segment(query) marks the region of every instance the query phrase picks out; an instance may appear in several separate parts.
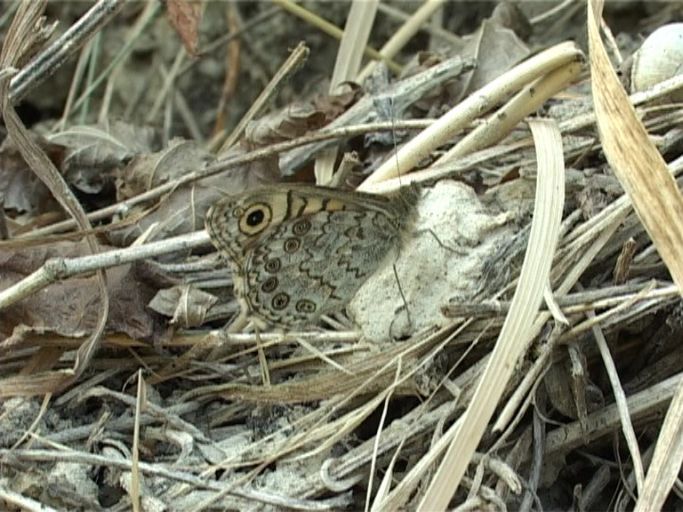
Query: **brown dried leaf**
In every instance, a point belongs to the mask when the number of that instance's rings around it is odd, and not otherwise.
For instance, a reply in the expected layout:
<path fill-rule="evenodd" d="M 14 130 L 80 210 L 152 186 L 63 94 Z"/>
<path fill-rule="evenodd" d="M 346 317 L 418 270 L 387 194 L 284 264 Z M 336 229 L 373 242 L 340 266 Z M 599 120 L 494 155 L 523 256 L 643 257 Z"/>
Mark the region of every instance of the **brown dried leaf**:
<path fill-rule="evenodd" d="M 308 131 L 319 128 L 324 125 L 325 115 L 310 103 L 296 102 L 285 108 L 262 117 L 249 123 L 245 130 L 245 143 L 250 147 L 260 147 L 286 140 L 292 139 L 302 135 Z"/>
<path fill-rule="evenodd" d="M 344 91 L 337 94 L 325 95 L 315 98 L 313 101 L 314 106 L 325 116 L 325 125 L 338 117 L 345 112 L 362 96 L 363 92 L 359 86 L 351 82 L 344 82 Z"/>
<path fill-rule="evenodd" d="M 225 193 L 237 193 L 255 185 L 271 182 L 279 178 L 279 171 L 276 156 L 226 171 L 225 173 L 209 177 L 192 184 L 179 187 L 163 200 L 159 206 L 135 224 L 110 233 L 110 239 L 114 245 L 127 245 L 155 223 L 155 233 L 151 233 L 149 239 L 160 239 L 204 228 L 204 212 Z M 150 165 L 157 165 L 162 168 L 168 177 L 174 175 L 178 172 L 198 169 L 211 162 L 205 161 L 206 154 L 194 147 L 191 143 L 181 145 L 177 152 L 164 153 L 160 159 L 150 159 Z M 138 176 L 149 175 L 145 179 L 155 182 L 156 178 L 151 170 L 146 172 L 143 168 L 142 161 L 131 172 Z M 226 157 L 238 156 L 244 151 L 237 146 Z M 133 211 L 132 215 L 138 215 L 139 211 Z"/>
<path fill-rule="evenodd" d="M 190 170 L 195 170 L 203 167 L 214 160 L 213 156 L 195 142 L 181 139 L 174 139 L 170 141 L 169 146 L 158 152 L 141 154 L 135 156 L 125 168 L 117 180 L 117 200 L 122 201 L 147 191 L 155 187 L 182 176 Z"/>
<path fill-rule="evenodd" d="M 617 77 L 600 37 L 599 29 L 602 1 L 592 0 L 588 8 L 588 17 L 591 78 L 591 85 L 594 101 L 597 124 L 604 153 L 632 203 L 638 216 L 679 289 L 683 290 L 683 259 L 680 254 L 683 243 L 683 199 L 674 178 L 670 173 L 666 163 L 654 144 Z"/>
<path fill-rule="evenodd" d="M 170 24 L 175 28 L 182 40 L 187 53 L 193 56 L 197 55 L 198 45 L 198 28 L 201 22 L 203 11 L 203 4 L 198 0 L 167 0 L 167 17 Z"/>
<path fill-rule="evenodd" d="M 361 90 L 356 86 L 351 86 L 347 91 L 336 95 L 327 95 L 319 97 L 310 102 L 295 102 L 276 112 L 269 114 L 249 123 L 245 131 L 245 144 L 249 147 L 260 147 L 279 142 L 292 139 L 303 135 L 309 131 L 323 127 L 343 113 L 358 99 Z"/>

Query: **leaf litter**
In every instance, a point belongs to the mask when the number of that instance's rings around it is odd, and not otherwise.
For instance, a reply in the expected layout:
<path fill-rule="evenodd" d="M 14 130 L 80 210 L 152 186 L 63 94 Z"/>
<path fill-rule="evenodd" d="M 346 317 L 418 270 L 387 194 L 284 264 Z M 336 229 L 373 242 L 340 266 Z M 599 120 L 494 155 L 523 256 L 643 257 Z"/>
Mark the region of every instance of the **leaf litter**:
<path fill-rule="evenodd" d="M 13 103 L 35 144 L 24 144 L 13 123 L 1 132 L 0 350 L 1 440 L 0 498 L 5 508 L 180 510 L 269 509 L 558 508 L 615 509 L 675 506 L 674 481 L 680 467 L 681 325 L 677 178 L 683 168 L 679 106 L 668 94 L 683 83 L 679 75 L 644 91 L 623 91 L 613 69 L 625 78 L 628 59 L 648 33 L 683 16 L 679 5 L 576 3 L 473 2 L 441 5 L 438 26 L 408 4 L 379 4 L 368 38 L 345 22 L 350 3 L 245 3 L 173 1 L 167 7 L 103 0 L 91 6 L 66 3 L 12 5 L 0 22 L 4 46 L 42 14 L 47 17 L 33 47 L 23 49 L 14 69 L 0 69 L 5 115 Z M 267 183 L 312 182 L 383 193 L 414 182 L 422 189 L 418 227 L 391 267 L 369 278 L 348 309 L 306 332 L 258 331 L 237 322 L 231 275 L 202 230 L 204 213 L 218 197 Z M 56 52 L 49 44 L 60 36 L 73 43 L 66 59 L 56 56 L 47 81 L 31 59 Z M 332 62 L 364 51 L 331 95 Z M 306 41 L 305 61 L 276 79 L 278 69 L 298 42 Z M 93 226 L 66 217 L 59 205 L 76 200 Z M 102 295 L 94 271 L 105 270 L 108 307 L 102 335 Z M 57 170 L 68 191 L 35 170 L 47 162 Z M 80 17 L 91 22 L 92 37 L 65 31 Z M 336 57 L 336 35 L 357 34 Z M 566 43 L 589 28 L 590 45 Z M 385 60 L 364 69 L 379 47 Z M 81 238 L 97 239 L 97 255 Z"/>

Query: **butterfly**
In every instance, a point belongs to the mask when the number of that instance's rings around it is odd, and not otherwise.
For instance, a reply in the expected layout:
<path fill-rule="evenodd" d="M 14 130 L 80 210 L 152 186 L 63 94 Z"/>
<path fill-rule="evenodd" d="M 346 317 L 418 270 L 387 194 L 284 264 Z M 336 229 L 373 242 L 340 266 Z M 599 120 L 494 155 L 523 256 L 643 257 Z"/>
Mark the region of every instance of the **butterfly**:
<path fill-rule="evenodd" d="M 232 269 L 235 294 L 243 314 L 261 327 L 276 326 L 287 328 L 315 325 L 322 315 L 342 311 L 364 282 L 399 250 L 403 240 L 410 232 L 415 221 L 419 190 L 413 187 L 404 188 L 392 196 L 387 196 L 315 186 L 281 184 L 254 189 L 235 195 L 228 195 L 216 202 L 207 213 L 205 224 L 213 244 L 228 261 Z"/>

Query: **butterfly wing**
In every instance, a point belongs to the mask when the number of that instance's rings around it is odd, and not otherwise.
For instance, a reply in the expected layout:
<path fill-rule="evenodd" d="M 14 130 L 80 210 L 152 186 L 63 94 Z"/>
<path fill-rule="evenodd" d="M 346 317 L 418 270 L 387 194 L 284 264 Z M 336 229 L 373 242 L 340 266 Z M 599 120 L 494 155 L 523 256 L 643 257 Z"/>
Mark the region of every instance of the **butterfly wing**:
<path fill-rule="evenodd" d="M 324 211 L 282 223 L 251 251 L 245 263 L 245 278 L 244 297 L 248 310 L 266 323 L 287 326 L 314 324 L 322 315 L 343 309 L 363 283 L 378 268 L 397 245 L 401 234 L 384 213 L 369 211 L 343 211 Z"/>
<path fill-rule="evenodd" d="M 413 217 L 417 194 L 392 198 L 356 192 L 347 192 L 320 187 L 296 186 L 274 186 L 227 197 L 217 202 L 207 214 L 206 226 L 213 243 L 231 261 L 236 295 L 244 312 L 269 324 L 289 326 L 314 323 L 323 314 L 342 309 L 363 283 L 384 261 L 388 253 L 399 244 L 401 234 Z"/>

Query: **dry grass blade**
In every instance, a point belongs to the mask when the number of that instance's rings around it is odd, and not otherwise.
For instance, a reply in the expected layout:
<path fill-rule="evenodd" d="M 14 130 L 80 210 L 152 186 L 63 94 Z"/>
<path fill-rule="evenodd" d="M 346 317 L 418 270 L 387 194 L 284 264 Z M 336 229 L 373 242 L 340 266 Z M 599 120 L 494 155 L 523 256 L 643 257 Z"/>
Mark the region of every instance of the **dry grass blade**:
<path fill-rule="evenodd" d="M 400 356 L 397 362 L 395 376 L 393 386 L 389 388 L 385 398 L 380 419 L 374 441 L 373 452 L 370 470 L 370 478 L 368 484 L 368 489 L 366 494 L 365 509 L 366 512 L 370 510 L 373 487 L 374 476 L 376 471 L 379 446 L 382 436 L 382 430 L 384 429 L 388 410 L 393 391 L 397 386 L 402 366 Z M 381 492 L 385 493 L 388 490 L 385 485 L 385 489 Z M 382 486 L 383 481 L 380 485 Z"/>
<path fill-rule="evenodd" d="M 377 10 L 378 0 L 360 1 L 356 0 L 351 5 L 344 31 L 340 44 L 330 84 L 331 93 L 342 81 L 353 79 L 358 72 L 364 49 L 368 41 Z"/>
<path fill-rule="evenodd" d="M 610 353 L 604 334 L 598 325 L 593 327 L 593 334 L 597 344 L 614 393 L 616 405 L 620 415 L 622 429 L 631 457 L 635 472 L 637 488 L 642 489 L 644 476 L 643 463 L 634 429 L 629 413 L 626 395 L 621 384 L 617 371 L 615 363 Z M 587 316 L 590 319 L 596 318 L 594 312 L 589 312 Z"/>
<path fill-rule="evenodd" d="M 625 510 L 669 506 L 679 500 L 683 393 L 683 301 L 657 251 L 603 153 L 595 119 L 629 159 L 626 136 L 605 124 L 605 105 L 616 109 L 615 96 L 594 110 L 584 53 L 571 43 L 552 46 L 584 28 L 583 2 L 564 2 L 558 13 L 533 2 L 471 2 L 458 10 L 441 0 L 426 0 L 405 14 L 372 0 L 332 3 L 201 3 L 207 14 L 190 39 L 202 42 L 201 59 L 188 59 L 166 16 L 169 2 L 127 3 L 110 24 L 99 18 L 91 46 L 54 71 L 54 81 L 23 95 L 19 114 L 31 135 L 77 195 L 95 229 L 83 229 L 33 176 L 7 129 L 0 130 L 0 200 L 0 462 L 0 507 L 54 510 L 240 510 L 258 508 L 306 510 L 531 509 Z M 228 270 L 201 226 L 209 206 L 222 194 L 245 196 L 262 185 L 292 194 L 295 183 L 327 182 L 313 167 L 328 150 L 355 157 L 331 160 L 334 187 L 353 189 L 370 174 L 377 182 L 360 189 L 400 199 L 406 183 L 420 182 L 415 218 L 383 265 L 364 285 L 367 298 L 316 322 L 286 329 L 252 323 L 245 288 L 256 293 L 265 258 L 281 252 L 277 242 L 308 210 L 288 201 L 286 216 L 241 249 Z M 21 38 L 8 26 L 16 14 L 44 5 L 43 1 L 13 0 L 0 15 L 0 42 L 21 46 L 36 42 L 23 59 L 0 67 L 0 85 L 12 92 L 34 56 L 70 53 L 42 28 L 62 24 L 66 35 L 91 7 L 48 2 L 44 26 L 26 15 Z M 683 104 L 662 95 L 683 84 L 683 75 L 629 97 L 678 186 L 683 185 Z M 345 285 L 348 264 L 345 237 L 372 242 L 366 212 L 347 223 L 336 223 L 339 194 L 318 223 L 325 235 L 305 237 L 304 260 Z M 609 27 L 597 23 L 611 59 L 678 12 L 668 5 L 655 13 L 642 2 L 626 8 L 605 3 L 605 20 L 625 11 L 639 21 L 609 48 Z M 355 78 L 368 41 L 389 41 L 381 51 L 405 66 L 400 77 L 375 70 L 362 95 L 330 89 L 327 82 L 338 58 L 333 84 Z M 94 272 L 106 269 L 110 311 L 100 348 L 80 376 L 75 370 L 76 352 L 96 325 L 99 304 Z M 277 102 L 255 98 L 283 65 L 274 49 L 294 48 L 304 38 L 311 47 L 305 70 L 277 86 Z M 539 108 L 558 126 L 532 122 L 533 137 L 520 121 Z M 108 248 L 92 255 L 82 240 L 87 234 Z M 298 283 L 306 263 L 281 280 L 282 286 Z M 320 20 L 300 21 L 315 12 L 335 23 L 321 32 Z M 95 7 L 123 5 L 122 0 L 94 0 Z M 218 158 L 215 150 L 228 138 L 229 155 Z M 418 154 L 417 172 L 400 172 Z M 383 167 L 400 178 L 372 174 Z M 419 26 L 419 35 L 394 52 Z"/>
<path fill-rule="evenodd" d="M 447 452 L 420 505 L 423 510 L 444 510 L 456 490 L 479 441 L 483 434 L 519 358 L 524 352 L 533 332 L 530 328 L 541 303 L 545 284 L 549 278 L 550 267 L 558 238 L 564 199 L 564 163 L 561 138 L 556 125 L 548 121 L 534 121 L 530 123 L 537 151 L 538 175 L 534 213 L 528 245 L 517 289 L 489 362 L 481 378 L 471 402 L 463 416 L 461 426 L 455 434 Z"/>
<path fill-rule="evenodd" d="M 335 94 L 342 83 L 349 80 L 353 80 L 358 73 L 363 55 L 363 50 L 367 44 L 377 11 L 378 1 L 356 0 L 351 5 L 337 55 L 329 89 L 330 94 Z M 316 158 L 314 170 L 317 184 L 328 185 L 332 179 L 337 152 L 337 148 L 331 148 L 325 151 Z"/>
<path fill-rule="evenodd" d="M 545 451 L 549 454 L 570 450 L 591 442 L 618 428 L 620 417 L 616 404 L 612 404 L 589 415 L 585 425 L 578 421 L 567 424 L 548 433 L 546 440 Z M 638 419 L 650 417 L 662 410 L 675 394 L 677 389 L 683 384 L 683 373 L 679 373 L 630 396 L 627 401 L 629 411 L 633 419 Z"/>
<path fill-rule="evenodd" d="M 680 468 L 680 462 L 683 457 L 683 406 L 683 380 L 678 385 L 674 396 L 661 429 L 647 477 L 635 509 L 638 512 L 649 510 L 659 510 L 663 508 L 665 501 L 671 490 L 678 476 Z"/>
<path fill-rule="evenodd" d="M 75 110 L 88 101 L 93 92 L 106 80 L 112 75 L 116 73 L 116 69 L 120 67 L 121 62 L 126 58 L 132 50 L 135 41 L 140 37 L 144 30 L 155 17 L 161 8 L 161 5 L 156 3 L 149 3 L 145 8 L 133 27 L 126 37 L 126 42 L 116 56 L 102 72 L 94 79 L 89 84 L 87 88 L 73 105 L 71 109 Z"/>
<path fill-rule="evenodd" d="M 0 486 L 0 499 L 5 503 L 15 505 L 19 510 L 34 512 L 32 511 L 41 512 L 57 512 L 57 510 L 38 501 L 27 497 L 19 493 L 9 489 L 4 486 Z"/>
<path fill-rule="evenodd" d="M 68 57 L 85 43 L 92 35 L 112 18 L 126 4 L 121 0 L 100 0 L 76 23 L 74 24 L 47 48 L 41 54 L 40 59 L 35 59 L 12 78 L 9 93 L 10 100 L 14 103 L 20 100 L 25 93 L 45 79 L 66 61 Z"/>
<path fill-rule="evenodd" d="M 633 204 L 635 210 L 679 289 L 683 286 L 683 259 L 680 254 L 683 243 L 683 201 L 675 180 L 671 175 L 663 158 L 650 139 L 646 130 L 629 101 L 610 63 L 600 37 L 599 28 L 603 4 L 602 0 L 592 0 L 588 5 L 588 29 L 593 92 L 597 123 L 605 155 Z M 637 508 L 659 508 L 673 483 L 673 479 L 667 478 L 663 484 L 661 480 L 662 473 L 676 476 L 683 460 L 683 452 L 679 433 L 683 425 L 683 417 L 680 413 L 680 399 L 676 399 L 667 414 L 666 429 L 660 436 L 656 450 L 660 456 L 657 462 L 653 461 L 648 479 L 648 494 L 639 498 Z M 676 433 L 678 440 L 672 449 L 671 433 Z M 639 484 L 642 479 L 642 469 L 637 473 Z M 656 498 L 658 506 L 652 501 Z M 680 396 L 680 387 L 676 397 Z"/>
<path fill-rule="evenodd" d="M 139 466 L 140 436 L 140 418 L 145 407 L 146 399 L 146 393 L 145 382 L 141 370 L 138 370 L 137 377 L 137 392 L 135 408 L 135 419 L 133 433 L 133 441 L 131 461 L 131 483 L 130 496 L 134 512 L 139 512 L 141 505 L 141 474 Z"/>
<path fill-rule="evenodd" d="M 219 155 L 227 152 L 243 134 L 248 124 L 264 107 L 273 97 L 282 83 L 286 80 L 304 64 L 310 52 L 309 48 L 301 41 L 290 55 L 259 96 L 253 103 L 237 125 L 230 134 L 217 152 Z M 219 139 L 212 141 L 211 145 L 217 145 Z"/>
<path fill-rule="evenodd" d="M 486 122 L 474 129 L 435 162 L 433 166 L 441 165 L 490 146 L 496 142 L 502 140 L 527 116 L 539 109 L 547 100 L 573 83 L 578 79 L 583 68 L 583 61 L 576 61 L 560 66 L 527 85 L 509 101 L 489 117 Z"/>
<path fill-rule="evenodd" d="M 289 0 L 274 0 L 274 3 L 291 13 L 297 16 L 331 36 L 340 39 L 343 37 L 343 31 L 333 24 Z M 386 59 L 375 49 L 367 46 L 364 50 L 364 54 L 371 58 L 384 61 L 389 68 L 398 75 L 401 71 L 402 67 L 391 59 Z"/>
<path fill-rule="evenodd" d="M 94 255 L 65 259 L 56 258 L 48 261 L 40 268 L 22 280 L 0 292 L 0 308 L 6 307 L 42 289 L 58 280 L 126 263 L 197 246 L 208 243 L 208 236 L 203 230 L 188 235 L 184 235 L 165 240 L 122 249 L 113 250 Z"/>
<path fill-rule="evenodd" d="M 422 27 L 425 22 L 433 15 L 435 11 L 441 7 L 445 0 L 426 0 L 394 34 L 380 50 L 380 54 L 386 58 L 394 58 L 402 47 L 403 48 Z M 370 61 L 356 78 L 356 82 L 361 83 L 371 74 L 376 65 L 376 61 Z"/>
<path fill-rule="evenodd" d="M 603 1 L 592 0 L 588 6 L 588 31 L 590 47 L 590 62 L 596 119 L 604 152 L 616 175 L 632 202 L 635 210 L 679 288 L 683 287 L 683 258 L 680 251 L 683 246 L 683 200 L 674 179 L 668 171 L 666 163 L 653 143 L 631 104 L 610 63 L 599 34 L 599 22 L 602 11 Z"/>

